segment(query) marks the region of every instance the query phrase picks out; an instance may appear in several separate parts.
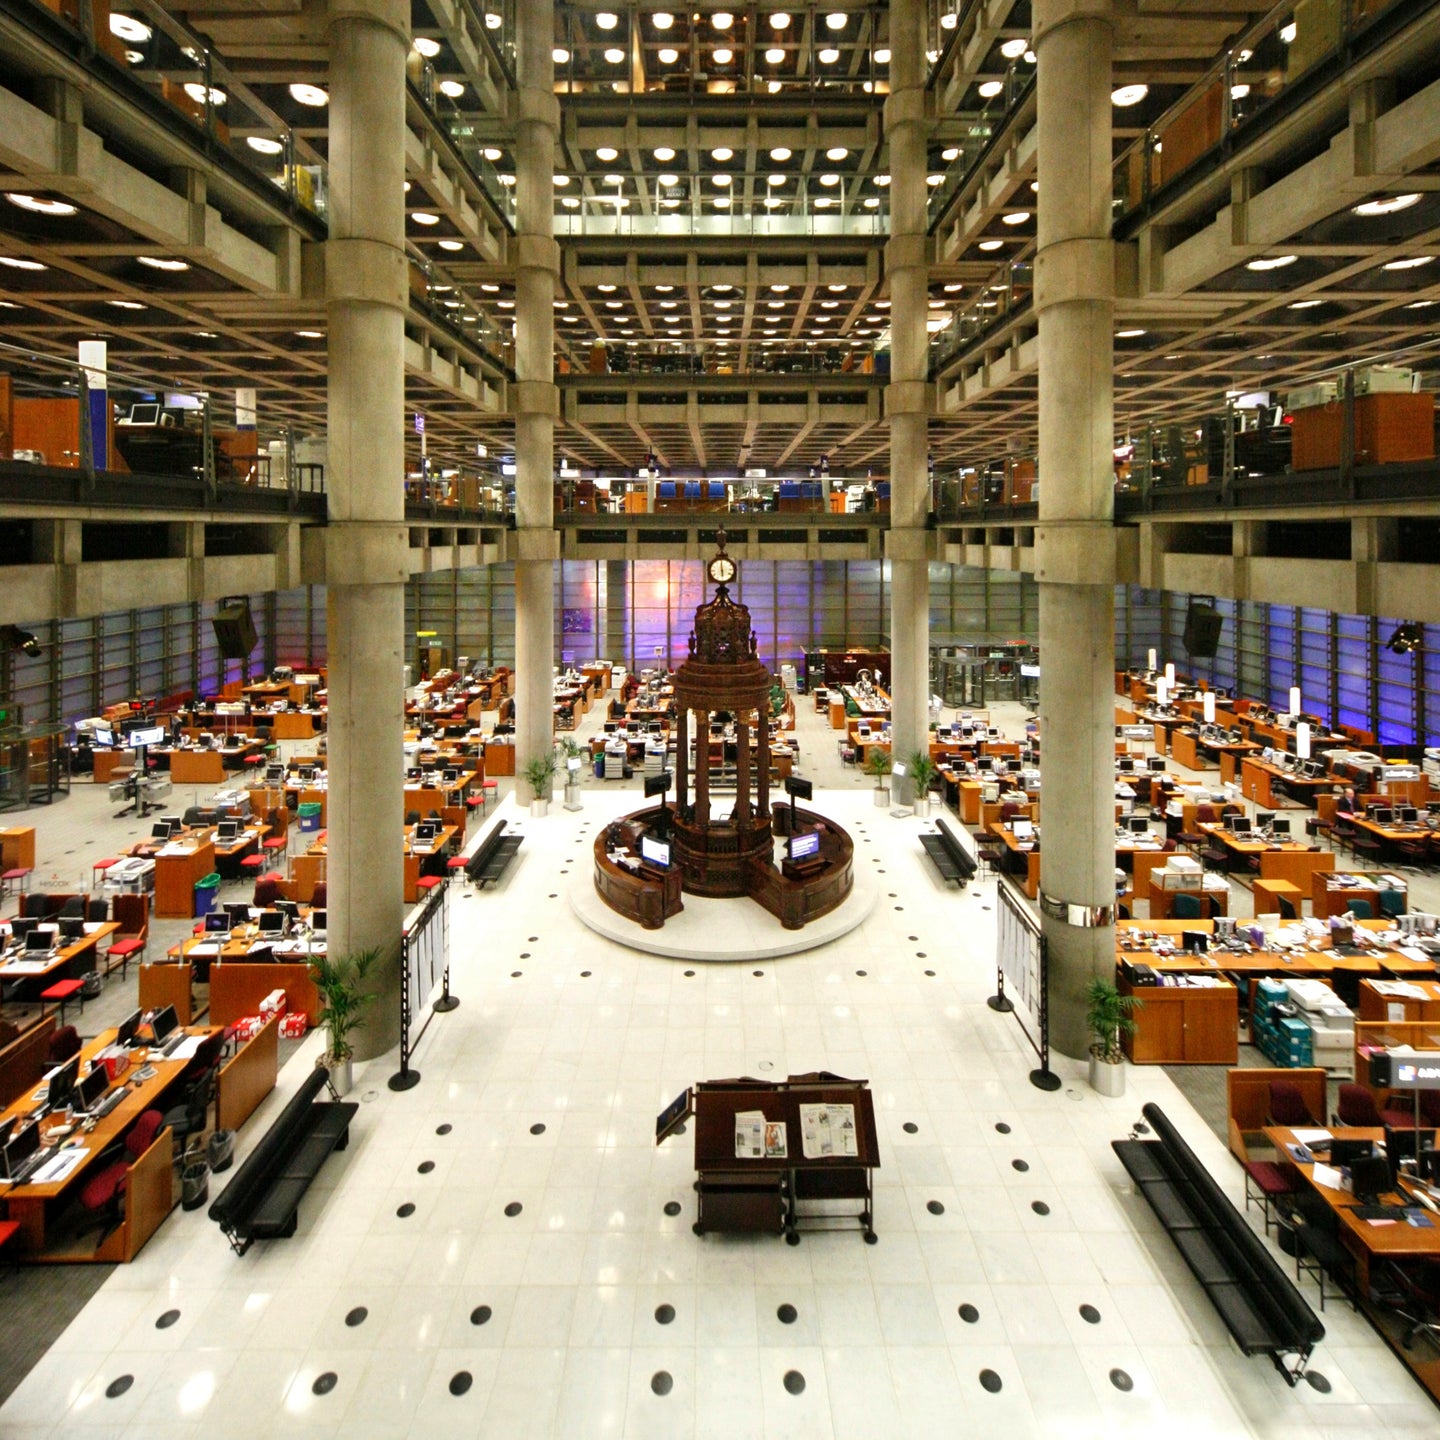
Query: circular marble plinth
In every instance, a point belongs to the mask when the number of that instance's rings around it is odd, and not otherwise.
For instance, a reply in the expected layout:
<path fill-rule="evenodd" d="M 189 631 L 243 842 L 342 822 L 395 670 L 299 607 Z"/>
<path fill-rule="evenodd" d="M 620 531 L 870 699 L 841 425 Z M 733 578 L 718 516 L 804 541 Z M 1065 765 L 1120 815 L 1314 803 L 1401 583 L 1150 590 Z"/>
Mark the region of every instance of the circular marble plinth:
<path fill-rule="evenodd" d="M 569 904 L 579 920 L 591 930 L 630 948 L 654 955 L 704 962 L 754 961 L 804 952 L 838 939 L 863 923 L 874 907 L 879 892 L 858 875 L 844 903 L 798 930 L 789 930 L 753 900 L 743 897 L 722 899 L 684 895 L 682 912 L 670 918 L 657 930 L 648 930 L 611 910 L 595 891 L 593 877 L 587 866 L 582 874 L 579 869 L 570 877 Z"/>

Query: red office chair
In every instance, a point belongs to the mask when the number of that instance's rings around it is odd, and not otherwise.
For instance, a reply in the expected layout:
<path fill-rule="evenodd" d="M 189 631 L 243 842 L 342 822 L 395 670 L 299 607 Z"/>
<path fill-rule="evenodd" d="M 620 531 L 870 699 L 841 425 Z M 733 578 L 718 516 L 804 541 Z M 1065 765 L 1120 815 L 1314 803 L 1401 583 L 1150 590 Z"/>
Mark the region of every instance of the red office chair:
<path fill-rule="evenodd" d="M 1337 1096 L 1336 1123 L 1348 1127 L 1378 1128 L 1384 1124 L 1371 1091 L 1366 1086 L 1355 1083 L 1346 1083 L 1339 1086 Z"/>
<path fill-rule="evenodd" d="M 1270 1081 L 1269 1086 L 1269 1124 L 1273 1126 L 1294 1127 L 1314 1127 L 1320 1122 L 1311 1114 L 1300 1089 L 1295 1083 L 1288 1081 Z"/>
<path fill-rule="evenodd" d="M 310 903 L 313 909 L 325 909 L 327 905 L 327 883 L 322 881 L 315 885 Z"/>
<path fill-rule="evenodd" d="M 83 1187 L 79 1196 L 81 1206 L 107 1223 L 115 1223 L 120 1217 L 130 1168 L 148 1150 L 163 1127 L 163 1115 L 157 1110 L 147 1110 L 140 1115 L 126 1135 L 113 1163 L 103 1166 Z"/>
<path fill-rule="evenodd" d="M 282 886 L 282 878 L 277 874 L 268 874 L 260 877 L 256 882 L 251 902 L 252 908 L 272 908 L 276 901 L 285 898 Z"/>
<path fill-rule="evenodd" d="M 1383 1123 L 1397 1129 L 1415 1129 L 1415 1105 L 1412 1097 L 1408 1092 L 1398 1091 L 1391 1095 L 1389 1103 L 1382 1116 Z M 1420 1091 L 1420 1128 L 1440 1128 L 1440 1091 Z"/>
<path fill-rule="evenodd" d="M 64 1025 L 57 1028 L 50 1036 L 47 1047 L 47 1067 L 53 1067 L 63 1063 L 81 1051 L 81 1044 L 76 1027 L 72 1025 Z"/>

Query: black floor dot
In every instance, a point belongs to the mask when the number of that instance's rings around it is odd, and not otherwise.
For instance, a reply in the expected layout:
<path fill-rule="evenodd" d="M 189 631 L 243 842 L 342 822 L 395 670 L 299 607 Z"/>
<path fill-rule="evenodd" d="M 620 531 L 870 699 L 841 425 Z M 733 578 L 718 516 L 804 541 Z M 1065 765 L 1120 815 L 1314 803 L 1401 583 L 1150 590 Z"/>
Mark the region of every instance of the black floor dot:
<path fill-rule="evenodd" d="M 1011 1133 L 1011 1129 L 1010 1125 L 1004 1122 L 996 1122 L 995 1129 L 998 1133 L 1007 1134 Z"/>
<path fill-rule="evenodd" d="M 857 969 L 855 973 L 858 977 L 863 977 L 867 976 L 868 972 L 863 969 Z"/>
<path fill-rule="evenodd" d="M 468 1371 L 462 1370 L 455 1373 L 449 1381 L 449 1392 L 452 1396 L 459 1397 L 464 1395 L 471 1389 L 473 1382 L 473 1375 Z"/>
<path fill-rule="evenodd" d="M 754 977 L 763 977 L 765 972 L 762 970 L 756 970 L 752 972 Z"/>
<path fill-rule="evenodd" d="M 1116 1389 L 1127 1393 L 1133 1390 L 1134 1384 L 1132 1377 L 1124 1370 L 1117 1367 L 1108 1372 L 1110 1381 Z"/>
<path fill-rule="evenodd" d="M 918 1126 L 913 1122 L 904 1122 L 901 1129 L 908 1134 L 914 1134 L 918 1133 Z"/>
<path fill-rule="evenodd" d="M 1079 1315 L 1089 1324 L 1098 1324 L 1101 1320 L 1101 1314 L 1097 1308 L 1087 1303 L 1079 1306 Z"/>
<path fill-rule="evenodd" d="M 898 906 L 893 907 L 895 911 L 899 912 L 903 912 L 904 907 Z"/>
<path fill-rule="evenodd" d="M 523 1209 L 522 1203 L 511 1201 L 505 1206 L 504 1213 L 507 1217 L 513 1218 L 519 1215 Z"/>
<path fill-rule="evenodd" d="M 1032 1202 L 1031 1207 L 1032 1211 L 1038 1215 L 1042 1216 L 1046 1216 L 1050 1214 L 1050 1208 L 1046 1202 L 1037 1200 Z"/>
<path fill-rule="evenodd" d="M 338 1377 L 334 1372 L 328 1371 L 318 1375 L 312 1385 L 312 1392 L 318 1396 L 326 1395 L 332 1392 L 338 1383 Z"/>
<path fill-rule="evenodd" d="M 591 978 L 592 972 L 588 970 L 580 972 L 581 978 Z"/>
<path fill-rule="evenodd" d="M 527 937 L 527 943 L 534 943 L 538 941 L 539 937 L 537 936 Z"/>
<path fill-rule="evenodd" d="M 492 1317 L 493 1312 L 490 1306 L 481 1304 L 470 1313 L 470 1323 L 475 1326 L 485 1325 Z"/>
<path fill-rule="evenodd" d="M 435 1162 L 427 1160 L 420 1163 L 417 1169 L 417 1173 L 424 1175 L 432 1172 L 435 1168 Z"/>
<path fill-rule="evenodd" d="M 511 972 L 511 978 L 520 978 L 523 972 L 516 970 L 518 971 Z"/>
<path fill-rule="evenodd" d="M 454 1127 L 448 1122 L 442 1124 L 437 1127 L 435 1133 L 439 1136 L 449 1135 Z"/>
<path fill-rule="evenodd" d="M 162 1313 L 155 1322 L 155 1328 L 163 1330 L 171 1327 L 177 1322 L 181 1314 L 179 1309 L 171 1309 Z"/>
<path fill-rule="evenodd" d="M 1012 1168 L 1020 1173 L 1028 1172 L 1029 1168 L 1028 1162 L 1023 1159 L 1018 1158 L 1011 1161 Z"/>
<path fill-rule="evenodd" d="M 958 1307 L 959 1317 L 967 1324 L 976 1324 L 980 1318 L 978 1308 L 967 1301 Z"/>
<path fill-rule="evenodd" d="M 927 952 L 916 952 L 916 958 L 927 958 Z M 925 973 L 933 973 L 928 971 Z"/>
<path fill-rule="evenodd" d="M 796 1370 L 787 1371 L 783 1379 L 784 1387 L 789 1394 L 797 1396 L 803 1392 L 806 1386 L 806 1382 L 802 1373 Z"/>
<path fill-rule="evenodd" d="M 777 1308 L 777 1317 L 782 1324 L 791 1325 L 798 1319 L 798 1312 L 794 1304 L 784 1303 Z"/>
<path fill-rule="evenodd" d="M 126 1393 L 132 1387 L 134 1380 L 133 1375 L 127 1373 L 119 1376 L 108 1384 L 105 1393 L 108 1398 L 118 1398 Z"/>
<path fill-rule="evenodd" d="M 1304 1377 L 1307 1383 L 1316 1391 L 1323 1394 L 1329 1394 L 1332 1389 L 1331 1383 L 1323 1373 L 1311 1370 L 1306 1372 Z"/>
<path fill-rule="evenodd" d="M 368 1316 L 368 1309 L 363 1306 L 357 1306 L 350 1310 L 345 1317 L 345 1323 L 347 1327 L 354 1328 L 362 1324 Z"/>
<path fill-rule="evenodd" d="M 887 892 L 888 898 L 898 898 L 898 897 L 896 892 Z"/>
<path fill-rule="evenodd" d="M 685 978 L 693 978 L 696 973 L 694 970 L 687 970 L 683 973 Z"/>
<path fill-rule="evenodd" d="M 665 1396 L 670 1394 L 673 1388 L 673 1378 L 669 1372 L 663 1370 L 655 1372 L 651 1380 L 651 1391 L 658 1396 Z"/>
<path fill-rule="evenodd" d="M 677 1216 L 681 1213 L 682 1205 L 677 1201 L 668 1201 L 664 1206 L 664 1214 L 671 1217 Z"/>
<path fill-rule="evenodd" d="M 416 1208 L 413 1202 L 403 1202 L 397 1209 L 396 1214 L 398 1218 L 408 1218 L 414 1214 Z"/>
<path fill-rule="evenodd" d="M 907 936 L 907 940 L 913 943 L 918 941 L 918 937 L 913 935 Z"/>
<path fill-rule="evenodd" d="M 553 892 L 548 894 L 547 898 L 558 898 L 557 893 Z"/>
<path fill-rule="evenodd" d="M 939 1216 L 945 1212 L 945 1207 L 942 1202 L 936 1200 L 927 1201 L 927 1210 L 933 1215 Z"/>
<path fill-rule="evenodd" d="M 521 952 L 519 958 L 525 959 L 526 958 L 531 958 L 531 952 Z"/>
<path fill-rule="evenodd" d="M 669 1325 L 674 1321 L 676 1313 L 674 1307 L 667 1302 L 658 1306 L 654 1312 L 654 1318 L 659 1325 Z"/>
<path fill-rule="evenodd" d="M 936 976 L 936 972 L 928 969 L 923 972 L 928 977 L 933 978 Z"/>
<path fill-rule="evenodd" d="M 979 1382 L 986 1391 L 993 1394 L 1000 1392 L 1003 1387 L 1003 1381 L 996 1371 L 986 1368 L 979 1373 Z"/>
<path fill-rule="evenodd" d="M 530 1135 L 537 1136 L 544 1134 L 546 1130 L 546 1124 L 538 1122 L 530 1126 Z"/>

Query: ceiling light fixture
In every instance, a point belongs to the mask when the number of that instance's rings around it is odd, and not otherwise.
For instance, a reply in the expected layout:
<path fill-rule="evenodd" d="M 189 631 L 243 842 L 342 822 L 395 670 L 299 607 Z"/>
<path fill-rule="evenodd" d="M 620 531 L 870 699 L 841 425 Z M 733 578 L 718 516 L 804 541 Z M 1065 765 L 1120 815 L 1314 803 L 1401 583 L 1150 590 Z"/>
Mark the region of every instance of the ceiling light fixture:
<path fill-rule="evenodd" d="M 1004 42 L 1000 48 L 1000 52 L 1006 59 L 1015 59 L 1021 57 L 1028 47 L 1028 42 L 1022 38 L 1013 38 Z"/>
<path fill-rule="evenodd" d="M 492 147 L 487 147 L 482 152 L 484 158 L 489 161 L 497 161 L 501 159 L 503 153 L 500 149 Z"/>
<path fill-rule="evenodd" d="M 1409 208 L 1417 203 L 1421 198 L 1419 193 L 1407 193 L 1363 202 L 1352 207 L 1352 213 L 1360 216 L 1371 217 L 1389 215 Z"/>
<path fill-rule="evenodd" d="M 656 29 L 663 30 L 668 30 L 673 24 L 674 19 L 673 15 L 668 12 L 656 12 L 652 17 L 652 23 Z"/>
<path fill-rule="evenodd" d="M 840 180 L 839 175 L 834 173 L 828 173 L 820 176 L 820 184 L 828 187 L 837 185 Z"/>
<path fill-rule="evenodd" d="M 889 174 L 878 174 L 873 177 L 874 183 L 877 187 L 884 187 L 889 186 L 891 182 L 891 178 Z"/>
<path fill-rule="evenodd" d="M 412 213 L 410 218 L 417 223 L 426 226 L 432 226 L 439 223 L 439 218 L 438 216 L 428 212 L 417 211 Z"/>
<path fill-rule="evenodd" d="M 5 197 L 16 207 L 38 214 L 54 217 L 74 216 L 77 212 L 77 207 L 67 202 L 21 193 L 10 193 Z"/>
<path fill-rule="evenodd" d="M 728 161 L 732 158 L 734 153 L 732 149 L 728 147 L 722 146 L 712 150 L 711 155 L 716 162 L 723 163 Z"/>
<path fill-rule="evenodd" d="M 601 161 L 606 163 L 615 161 L 618 157 L 618 151 L 615 147 L 603 146 L 596 150 L 596 157 Z"/>
<path fill-rule="evenodd" d="M 879 65 L 889 65 L 891 58 L 891 50 L 888 48 L 879 48 L 874 53 L 874 60 Z"/>
<path fill-rule="evenodd" d="M 1294 253 L 1272 257 L 1260 257 L 1247 262 L 1246 268 L 1252 271 L 1261 272 L 1283 268 L 1295 262 L 1298 258 Z"/>
<path fill-rule="evenodd" d="M 441 48 L 440 43 L 432 38 L 420 36 L 414 38 L 412 44 L 415 51 L 425 58 L 432 59 L 439 55 Z"/>
<path fill-rule="evenodd" d="M 122 14 L 111 14 L 109 22 L 110 32 L 119 39 L 132 43 L 144 43 L 152 37 L 153 32 L 151 27 L 132 17 Z"/>
<path fill-rule="evenodd" d="M 1004 242 L 1000 238 L 981 240 L 977 246 L 981 251 L 988 252 L 992 252 L 1001 248 Z"/>
<path fill-rule="evenodd" d="M 789 147 L 773 147 L 770 152 L 770 158 L 777 163 L 782 163 L 788 160 L 792 157 L 792 151 Z"/>
<path fill-rule="evenodd" d="M 845 159 L 848 155 L 848 148 L 841 146 L 835 146 L 827 149 L 826 154 L 827 159 L 837 162 Z"/>
<path fill-rule="evenodd" d="M 931 187 L 936 187 L 943 183 L 945 177 L 943 174 L 933 173 L 926 176 L 926 184 Z"/>
<path fill-rule="evenodd" d="M 977 88 L 977 93 L 983 98 L 993 98 L 1001 93 L 1004 88 L 1003 82 L 996 80 L 982 82 Z"/>
<path fill-rule="evenodd" d="M 447 79 L 440 83 L 439 88 L 442 94 L 451 99 L 457 99 L 464 95 L 466 86 L 461 82 Z"/>
<path fill-rule="evenodd" d="M 673 64 L 677 62 L 679 57 L 679 53 L 677 49 L 670 47 L 659 49 L 657 56 L 658 60 L 663 64 Z"/>
<path fill-rule="evenodd" d="M 305 339 L 316 340 L 324 338 L 323 332 L 316 330 L 298 330 L 293 333 L 298 337 Z"/>
<path fill-rule="evenodd" d="M 1297 310 L 1315 308 L 1325 303 L 1322 299 L 1316 298 L 1310 298 L 1290 303 L 1286 309 Z"/>
<path fill-rule="evenodd" d="M 1115 332 L 1115 339 L 1132 339 L 1142 337 L 1147 333 L 1145 329 L 1141 328 L 1130 328 Z"/>
<path fill-rule="evenodd" d="M 142 303 L 123 299 L 113 299 L 106 302 L 111 306 L 127 310 L 138 311 L 149 308 Z"/>
<path fill-rule="evenodd" d="M 767 63 L 774 65 L 778 65 L 784 61 L 786 52 L 782 47 L 769 47 L 765 52 L 764 57 Z"/>
<path fill-rule="evenodd" d="M 202 104 L 206 102 L 207 91 L 205 86 L 197 81 L 184 84 L 183 89 L 186 95 L 198 104 Z M 212 87 L 208 92 L 210 104 L 217 108 L 224 105 L 228 98 L 225 91 Z M 291 86 L 292 93 L 297 87 Z"/>
<path fill-rule="evenodd" d="M 271 156 L 282 153 L 284 147 L 283 142 L 270 137 L 254 135 L 247 137 L 246 142 L 251 149 L 262 155 Z"/>
<path fill-rule="evenodd" d="M 782 185 L 786 183 L 788 177 L 783 174 L 772 174 L 767 177 L 767 184 L 772 187 Z"/>
<path fill-rule="evenodd" d="M 675 158 L 675 150 L 667 146 L 654 148 L 653 155 L 656 160 L 662 163 L 667 163 Z"/>
<path fill-rule="evenodd" d="M 597 13 L 595 17 L 596 23 L 599 28 L 606 30 L 614 29 L 618 23 L 618 18 L 615 13 L 602 11 Z"/>
<path fill-rule="evenodd" d="M 47 270 L 47 266 L 41 262 L 19 257 L 0 256 L 0 264 L 14 269 L 36 272 Z"/>
<path fill-rule="evenodd" d="M 772 28 L 777 29 L 783 29 L 788 27 L 791 21 L 791 16 L 786 12 L 774 12 L 769 17 L 769 22 Z"/>
<path fill-rule="evenodd" d="M 1131 84 L 1118 87 L 1112 91 L 1111 98 L 1112 105 L 1118 108 L 1126 108 L 1136 105 L 1148 95 L 1149 87 L 1145 84 Z"/>
<path fill-rule="evenodd" d="M 439 248 L 451 252 L 456 252 L 464 249 L 464 242 L 456 239 L 442 239 L 438 242 Z"/>
<path fill-rule="evenodd" d="M 818 61 L 823 64 L 833 64 L 839 61 L 840 56 L 840 52 L 837 48 L 831 47 L 825 47 L 820 50 L 817 55 Z"/>
<path fill-rule="evenodd" d="M 1433 262 L 1434 256 L 1424 255 L 1422 256 L 1408 257 L 1386 263 L 1382 268 L 1387 271 L 1400 271 L 1418 268 Z"/>
<path fill-rule="evenodd" d="M 141 264 L 157 270 L 176 273 L 186 271 L 190 268 L 189 263 L 178 259 L 138 255 L 136 260 Z"/>
<path fill-rule="evenodd" d="M 611 64 L 621 64 L 625 59 L 625 51 L 618 47 L 610 47 L 603 52 L 605 60 Z"/>
<path fill-rule="evenodd" d="M 719 30 L 729 29 L 733 24 L 733 15 L 729 12 L 720 11 L 714 13 L 711 18 L 712 27 Z"/>
<path fill-rule="evenodd" d="M 712 57 L 715 63 L 721 65 L 729 65 L 734 58 L 733 51 L 727 48 L 717 48 L 713 53 Z"/>
<path fill-rule="evenodd" d="M 289 86 L 289 95 L 300 104 L 315 108 L 325 107 L 329 102 L 329 96 L 326 90 L 315 85 L 296 83 Z"/>

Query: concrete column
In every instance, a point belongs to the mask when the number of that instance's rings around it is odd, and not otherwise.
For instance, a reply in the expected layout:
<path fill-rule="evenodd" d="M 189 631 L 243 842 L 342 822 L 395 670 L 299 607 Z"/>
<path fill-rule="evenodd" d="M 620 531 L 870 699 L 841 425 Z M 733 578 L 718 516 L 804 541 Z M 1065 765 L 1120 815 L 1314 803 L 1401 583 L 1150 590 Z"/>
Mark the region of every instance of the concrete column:
<path fill-rule="evenodd" d="M 553 746 L 554 572 L 559 546 L 553 526 L 554 428 L 557 406 L 554 370 L 553 302 L 559 279 L 559 251 L 553 236 L 553 172 L 560 111 L 553 90 L 553 0 L 527 0 L 517 38 L 516 191 L 517 195 L 516 276 L 516 381 L 512 388 L 516 428 L 516 649 L 517 767 L 521 772 L 530 760 L 548 754 Z"/>
<path fill-rule="evenodd" d="M 928 254 L 926 204 L 926 111 L 923 0 L 894 0 L 890 7 L 891 89 L 884 111 L 890 162 L 891 237 L 886 246 L 886 267 L 891 305 L 891 377 L 884 398 L 890 431 L 891 527 L 886 540 L 890 574 L 892 737 L 894 759 L 905 760 L 925 743 L 928 726 L 928 663 L 929 635 L 927 535 L 928 489 L 927 383 Z"/>
<path fill-rule="evenodd" d="M 373 982 L 379 996 L 356 1039 L 357 1056 L 367 1059 L 394 1046 L 399 1034 L 399 935 L 403 914 L 403 601 L 408 542 L 403 520 L 403 320 L 409 295 L 404 239 L 405 58 L 409 47 L 409 7 L 405 0 L 331 0 L 328 27 L 330 50 L 330 240 L 324 246 L 328 332 L 329 524 L 326 534 L 329 717 L 328 898 L 330 943 L 338 954 L 379 947 L 385 958 Z"/>
<path fill-rule="evenodd" d="M 1112 345 L 1114 262 L 1111 228 L 1111 85 L 1113 37 L 1110 0 L 1036 0 L 1034 40 L 1038 61 L 1038 166 L 1040 189 L 1035 305 L 1039 316 L 1039 520 L 1036 539 L 1041 674 L 1040 719 L 1045 768 L 1040 885 L 1042 918 L 1050 959 L 1050 1038 L 1057 1051 L 1080 1058 L 1087 1052 L 1083 991 L 1091 976 L 1114 975 L 1113 708 L 1114 582 Z"/>

